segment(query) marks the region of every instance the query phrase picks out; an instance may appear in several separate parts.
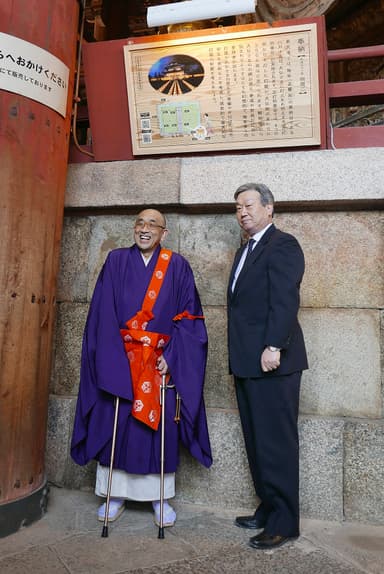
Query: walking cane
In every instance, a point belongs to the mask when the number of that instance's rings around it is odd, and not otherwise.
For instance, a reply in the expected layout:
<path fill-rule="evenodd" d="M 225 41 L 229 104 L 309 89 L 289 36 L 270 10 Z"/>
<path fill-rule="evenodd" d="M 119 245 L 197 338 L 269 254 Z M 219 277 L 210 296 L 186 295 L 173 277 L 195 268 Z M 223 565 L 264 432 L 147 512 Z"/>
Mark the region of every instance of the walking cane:
<path fill-rule="evenodd" d="M 162 375 L 162 382 L 160 388 L 161 419 L 161 440 L 160 463 L 160 522 L 158 534 L 158 539 L 164 539 L 164 462 L 165 440 L 165 396 L 167 384 L 166 383 L 166 375 Z"/>
<path fill-rule="evenodd" d="M 112 474 L 113 468 L 114 456 L 116 437 L 119 406 L 119 398 L 117 395 L 115 398 L 115 410 L 113 431 L 110 462 L 108 479 L 107 492 L 106 505 L 105 514 L 102 532 L 101 537 L 108 537 L 108 525 L 109 511 L 110 499 L 112 480 Z"/>

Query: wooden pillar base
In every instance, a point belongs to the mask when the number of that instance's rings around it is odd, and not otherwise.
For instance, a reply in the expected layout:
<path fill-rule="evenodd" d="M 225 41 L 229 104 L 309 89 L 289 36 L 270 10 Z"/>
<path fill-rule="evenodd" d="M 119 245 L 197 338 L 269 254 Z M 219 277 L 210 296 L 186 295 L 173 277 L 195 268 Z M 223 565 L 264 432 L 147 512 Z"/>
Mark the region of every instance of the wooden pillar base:
<path fill-rule="evenodd" d="M 23 498 L 12 502 L 0 504 L 0 538 L 5 537 L 16 532 L 21 528 L 27 526 L 40 519 L 46 512 L 48 501 L 49 488 L 46 479 L 44 483 L 38 490 Z"/>

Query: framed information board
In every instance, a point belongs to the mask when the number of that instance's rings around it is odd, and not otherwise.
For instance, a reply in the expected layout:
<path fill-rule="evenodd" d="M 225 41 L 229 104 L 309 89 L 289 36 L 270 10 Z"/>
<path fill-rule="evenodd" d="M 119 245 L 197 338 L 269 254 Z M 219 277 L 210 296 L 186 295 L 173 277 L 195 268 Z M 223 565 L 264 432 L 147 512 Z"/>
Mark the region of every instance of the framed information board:
<path fill-rule="evenodd" d="M 319 49 L 317 22 L 309 22 L 295 25 L 258 28 L 188 37 L 160 36 L 154 41 L 129 41 L 124 47 L 124 57 L 133 154 L 137 155 L 244 149 L 316 146 L 321 144 Z"/>

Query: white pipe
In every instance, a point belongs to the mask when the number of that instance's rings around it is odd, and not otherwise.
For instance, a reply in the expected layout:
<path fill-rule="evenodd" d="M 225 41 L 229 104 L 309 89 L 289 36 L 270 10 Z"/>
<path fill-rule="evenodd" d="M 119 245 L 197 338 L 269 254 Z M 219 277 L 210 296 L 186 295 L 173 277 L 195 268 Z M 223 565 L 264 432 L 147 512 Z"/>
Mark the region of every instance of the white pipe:
<path fill-rule="evenodd" d="M 155 27 L 178 23 L 183 23 L 198 20 L 212 19 L 216 18 L 242 14 L 251 13 L 255 11 L 257 0 L 187 0 L 187 1 L 148 7 L 147 14 L 147 23 L 148 27 Z"/>

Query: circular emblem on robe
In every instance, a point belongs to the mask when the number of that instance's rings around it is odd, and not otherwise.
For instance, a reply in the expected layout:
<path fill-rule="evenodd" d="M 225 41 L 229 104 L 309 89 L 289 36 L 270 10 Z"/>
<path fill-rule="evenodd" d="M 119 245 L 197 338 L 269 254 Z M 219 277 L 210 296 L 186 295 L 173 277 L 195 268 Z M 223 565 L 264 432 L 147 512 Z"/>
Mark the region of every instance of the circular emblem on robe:
<path fill-rule="evenodd" d="M 162 348 L 165 344 L 165 340 L 163 339 L 161 339 L 158 341 L 157 348 Z"/>
<path fill-rule="evenodd" d="M 148 393 L 150 393 L 152 389 L 152 385 L 150 381 L 144 381 L 141 386 L 142 391 L 147 394 Z"/>
<path fill-rule="evenodd" d="M 169 257 L 168 253 L 162 253 L 161 255 L 162 259 L 167 260 L 169 259 Z"/>
<path fill-rule="evenodd" d="M 124 341 L 128 342 L 131 341 L 132 341 L 132 337 L 128 334 L 127 333 L 124 337 Z"/>
<path fill-rule="evenodd" d="M 153 423 L 157 418 L 157 414 L 156 411 L 152 410 L 151 410 L 148 416 L 149 420 Z"/>
<path fill-rule="evenodd" d="M 148 323 L 149 322 L 143 322 L 142 325 L 142 330 L 146 330 Z"/>
<path fill-rule="evenodd" d="M 162 279 L 163 277 L 163 272 L 159 270 L 156 273 L 156 278 L 158 279 Z"/>
<path fill-rule="evenodd" d="M 163 94 L 167 94 L 170 96 L 176 96 L 185 94 L 193 90 L 199 86 L 204 78 L 204 69 L 201 63 L 197 59 L 185 54 L 176 54 L 163 57 L 156 61 L 150 69 L 148 76 L 148 81 L 153 88 Z"/>
<path fill-rule="evenodd" d="M 152 290 L 148 292 L 148 295 L 150 299 L 154 299 L 156 296 L 156 291 Z"/>
<path fill-rule="evenodd" d="M 141 400 L 137 399 L 138 400 L 135 400 L 133 404 L 133 408 L 134 412 L 141 412 L 144 406 L 143 402 Z"/>
<path fill-rule="evenodd" d="M 147 346 L 151 344 L 151 340 L 150 337 L 146 336 L 144 336 L 140 338 L 140 340 L 143 344 Z"/>
<path fill-rule="evenodd" d="M 139 321 L 135 320 L 132 322 L 132 327 L 133 329 L 137 329 L 138 327 L 138 322 Z"/>

